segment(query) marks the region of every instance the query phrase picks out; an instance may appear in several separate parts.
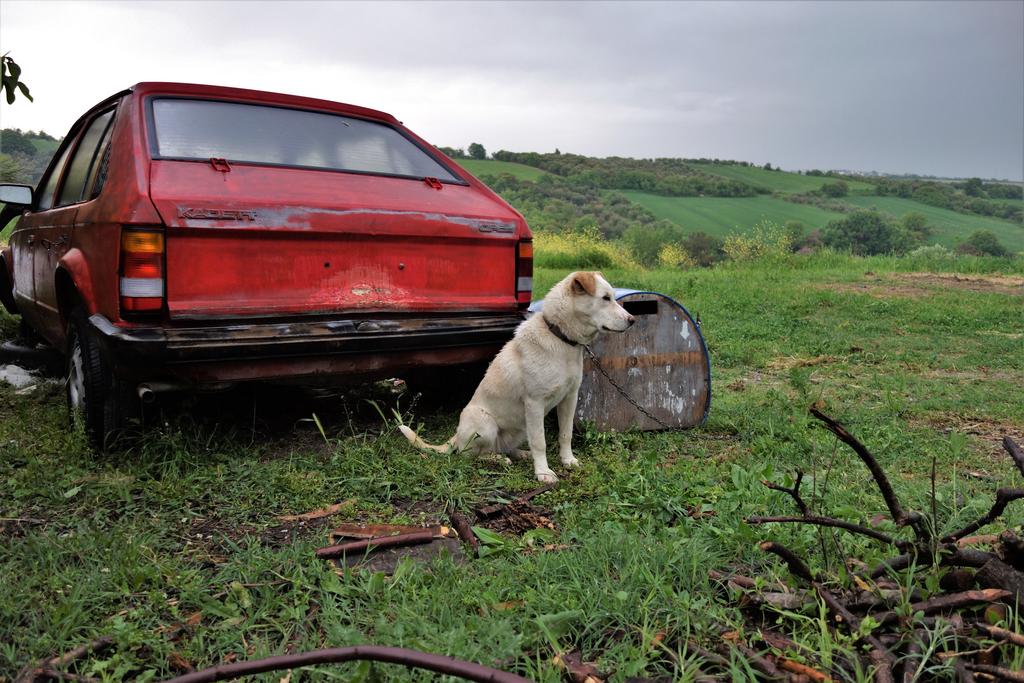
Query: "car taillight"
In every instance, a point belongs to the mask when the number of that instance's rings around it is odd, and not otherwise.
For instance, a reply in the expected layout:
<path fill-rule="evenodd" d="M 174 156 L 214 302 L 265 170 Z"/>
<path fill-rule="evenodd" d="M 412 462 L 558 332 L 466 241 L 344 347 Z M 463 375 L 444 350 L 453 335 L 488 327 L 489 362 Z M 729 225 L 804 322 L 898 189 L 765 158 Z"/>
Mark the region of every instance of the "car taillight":
<path fill-rule="evenodd" d="M 517 246 L 516 281 L 516 296 L 519 310 L 525 309 L 531 304 L 532 290 L 533 260 L 533 246 L 531 240 L 521 240 Z"/>
<path fill-rule="evenodd" d="M 121 311 L 133 313 L 159 311 L 163 309 L 165 284 L 164 273 L 164 233 L 160 230 L 152 229 L 123 228 L 121 238 L 121 275 L 119 284 Z"/>

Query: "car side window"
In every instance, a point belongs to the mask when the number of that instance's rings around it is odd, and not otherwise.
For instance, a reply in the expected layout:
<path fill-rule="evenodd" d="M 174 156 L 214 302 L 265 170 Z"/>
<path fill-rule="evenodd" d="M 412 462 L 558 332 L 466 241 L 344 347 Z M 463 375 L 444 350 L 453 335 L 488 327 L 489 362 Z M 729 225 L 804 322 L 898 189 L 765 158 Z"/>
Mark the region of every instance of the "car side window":
<path fill-rule="evenodd" d="M 101 142 L 113 116 L 113 110 L 109 110 L 94 119 L 81 138 L 70 163 L 67 173 L 60 191 L 57 206 L 64 206 L 82 201 L 87 181 L 93 166 L 96 162 L 97 152 Z"/>
<path fill-rule="evenodd" d="M 39 211 L 47 210 L 53 208 L 57 185 L 62 174 L 72 148 L 74 144 L 68 144 L 63 151 L 59 160 L 52 168 L 51 172 L 47 178 L 46 183 L 39 198 L 37 209 Z"/>
<path fill-rule="evenodd" d="M 107 128 L 99 145 L 95 160 L 85 186 L 85 195 L 81 198 L 86 201 L 96 198 L 100 193 L 107 177 L 111 152 L 111 141 L 113 126 L 112 122 Z"/>

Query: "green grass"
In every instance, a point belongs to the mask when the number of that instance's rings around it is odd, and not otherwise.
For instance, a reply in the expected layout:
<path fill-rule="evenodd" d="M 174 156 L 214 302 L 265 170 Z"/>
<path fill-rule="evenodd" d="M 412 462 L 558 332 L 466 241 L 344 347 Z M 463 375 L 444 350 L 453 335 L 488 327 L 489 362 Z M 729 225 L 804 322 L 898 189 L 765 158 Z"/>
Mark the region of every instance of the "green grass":
<path fill-rule="evenodd" d="M 707 197 L 668 197 L 633 191 L 621 191 L 630 199 L 651 211 L 660 219 L 667 219 L 690 231 L 702 231 L 711 235 L 722 237 L 734 232 L 745 232 L 763 219 L 768 219 L 781 225 L 790 220 L 800 220 L 808 231 L 819 228 L 842 215 L 809 205 L 797 204 L 780 199 L 769 197 L 731 198 Z"/>
<path fill-rule="evenodd" d="M 913 200 L 894 197 L 872 197 L 847 197 L 845 201 L 864 208 L 876 207 L 880 211 L 899 217 L 911 212 L 919 212 L 927 217 L 929 225 L 935 228 L 936 232 L 928 241 L 948 247 L 953 247 L 962 242 L 975 230 L 991 230 L 998 238 L 1002 244 L 1013 252 L 1024 251 L 1024 226 L 1000 219 L 982 216 L 963 214 L 923 204 Z"/>
<path fill-rule="evenodd" d="M 348 499 L 356 501 L 338 520 L 416 522 L 443 518 L 448 505 L 465 511 L 501 491 L 523 491 L 535 485 L 525 464 L 499 465 L 456 455 L 418 455 L 396 433 L 392 407 L 431 441 L 450 435 L 459 407 L 433 408 L 381 389 L 315 399 L 275 390 L 186 400 L 127 454 L 94 455 L 67 426 L 61 386 L 55 382 L 24 396 L 0 385 L 0 574 L 0 677 L 12 678 L 21 666 L 106 634 L 116 637 L 113 649 L 83 659 L 75 671 L 107 681 L 164 679 L 180 658 L 198 667 L 292 651 L 367 643 L 408 647 L 470 659 L 549 683 L 565 679 L 551 661 L 556 651 L 576 648 L 616 680 L 634 677 L 689 679 L 695 671 L 678 669 L 663 648 L 682 654 L 687 640 L 711 646 L 723 628 L 749 632 L 734 599 L 707 579 L 708 569 L 732 569 L 795 585 L 784 567 L 758 550 L 757 542 L 769 538 L 788 544 L 818 570 L 837 577 L 845 555 L 875 563 L 892 551 L 857 537 L 795 526 L 755 527 L 742 522 L 750 514 L 792 514 L 790 500 L 760 484 L 803 470 L 827 512 L 863 522 L 886 509 L 856 458 L 809 418 L 806 407 L 817 400 L 874 450 L 906 507 L 928 512 L 931 462 L 936 458 L 939 525 L 947 531 L 988 511 L 996 487 L 1022 484 L 997 444 L 1003 432 L 1022 440 L 1018 394 L 1024 379 L 1024 319 L 1020 317 L 1022 261 L 959 258 L 936 262 L 825 255 L 690 271 L 606 270 L 613 285 L 666 292 L 701 317 L 714 368 L 713 405 L 707 425 L 687 432 L 607 434 L 578 430 L 573 444 L 583 468 L 563 474 L 559 488 L 536 499 L 556 523 L 556 532 L 492 540 L 488 557 L 459 564 L 447 558 L 401 565 L 392 577 L 361 570 L 337 575 L 312 552 L 327 541 L 324 527 L 291 528 L 269 540 L 266 532 L 283 528 L 277 517 Z M 776 626 L 805 647 L 810 663 L 851 656 L 851 643 L 831 636 L 825 619 L 814 610 Z M 432 680 L 396 666 L 343 666 L 296 672 L 291 680 Z M 1012 504 L 994 529 L 1024 523 L 1024 503 Z M 564 276 L 565 270 L 536 269 L 539 293 Z M 913 583 L 926 591 L 936 574 L 922 569 Z M 737 664 L 728 678 L 747 681 L 753 676 Z M 927 268 L 961 275 L 911 275 Z"/>
<path fill-rule="evenodd" d="M 458 159 L 454 161 L 476 176 L 489 175 L 497 175 L 508 173 L 521 180 L 535 181 L 543 176 L 548 175 L 546 171 L 522 164 L 511 162 L 492 160 Z"/>
<path fill-rule="evenodd" d="M 773 191 L 788 193 L 803 193 L 820 189 L 825 182 L 836 182 L 834 178 L 804 175 L 782 171 L 770 171 L 756 167 L 745 167 L 734 165 L 710 164 L 694 164 L 694 168 L 705 172 L 735 180 L 744 182 Z M 873 191 L 873 186 L 866 181 L 845 181 L 851 191 Z"/>

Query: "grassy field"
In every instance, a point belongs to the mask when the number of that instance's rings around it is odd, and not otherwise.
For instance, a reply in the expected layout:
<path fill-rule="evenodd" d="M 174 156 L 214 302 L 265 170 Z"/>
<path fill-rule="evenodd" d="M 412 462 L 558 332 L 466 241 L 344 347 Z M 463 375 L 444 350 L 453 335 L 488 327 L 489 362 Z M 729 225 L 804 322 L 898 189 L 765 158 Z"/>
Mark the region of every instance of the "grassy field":
<path fill-rule="evenodd" d="M 802 193 L 820 189 L 825 182 L 836 182 L 833 178 L 814 176 L 809 176 L 782 171 L 769 171 L 758 167 L 716 164 L 694 164 L 694 168 L 709 173 L 735 180 L 744 182 L 773 191 L 788 193 Z M 866 192 L 873 191 L 873 186 L 867 182 L 859 181 L 845 181 L 852 192 L 862 191 Z"/>
<path fill-rule="evenodd" d="M 327 542 L 327 523 L 284 522 L 279 517 L 351 500 L 332 521 L 423 523 L 446 521 L 446 508 L 462 510 L 535 487 L 527 467 L 413 452 L 396 431 L 395 413 L 435 442 L 451 434 L 459 407 L 398 394 L 384 386 L 325 396 L 278 390 L 236 392 L 168 404 L 144 440 L 125 453 L 94 455 L 68 427 L 60 383 L 49 381 L 27 395 L 0 383 L 0 675 L 7 681 L 24 665 L 108 634 L 116 641 L 108 651 L 82 659 L 73 671 L 105 681 L 162 679 L 183 669 L 288 652 L 365 643 L 400 646 L 456 656 L 553 683 L 565 675 L 551 662 L 556 652 L 575 648 L 617 682 L 636 676 L 689 680 L 698 671 L 687 642 L 713 646 L 721 629 L 747 629 L 733 596 L 707 577 L 710 569 L 756 574 L 769 586 L 794 585 L 784 567 L 758 550 L 757 542 L 768 538 L 789 544 L 817 569 L 839 578 L 842 557 L 855 556 L 871 565 L 892 552 L 858 536 L 794 526 L 750 527 L 747 514 L 792 514 L 791 501 L 759 483 L 804 470 L 817 508 L 861 523 L 886 509 L 861 464 L 806 414 L 815 401 L 874 449 L 906 506 L 923 512 L 936 506 L 939 530 L 948 530 L 987 511 L 996 487 L 1022 484 L 997 444 L 1004 434 L 1024 442 L 1019 390 L 1024 382 L 1024 280 L 1021 262 L 967 259 L 932 262 L 823 256 L 692 271 L 609 271 L 613 284 L 669 293 L 701 318 L 712 360 L 714 400 L 708 423 L 680 434 L 577 432 L 574 447 L 583 467 L 564 475 L 558 487 L 534 500 L 554 528 L 484 536 L 488 556 L 474 560 L 445 555 L 424 562 L 401 561 L 393 573 L 335 569 L 312 553 Z M 852 654 L 852 641 L 834 638 L 817 608 L 779 626 L 803 648 L 800 658 L 823 669 Z M 290 681 L 430 680 L 398 666 L 350 666 L 297 670 Z M 994 528 L 1024 523 L 1024 505 L 1017 503 Z M 900 580 L 934 591 L 931 569 Z M 733 659 L 730 679 L 752 680 L 750 667 Z M 538 292 L 565 273 L 537 269 Z M 937 463 L 936 499 L 929 495 L 932 460 Z M 0 330 L 12 335 L 16 321 L 2 316 Z M 866 670 L 843 680 L 868 680 Z"/>
<path fill-rule="evenodd" d="M 975 230 L 991 230 L 1003 245 L 1013 252 L 1024 251 L 1024 226 L 1004 220 L 983 216 L 963 214 L 944 209 L 923 204 L 912 200 L 895 197 L 853 197 L 844 198 L 847 202 L 865 208 L 873 207 L 897 217 L 913 212 L 919 212 L 927 217 L 929 226 L 935 227 L 935 233 L 928 241 L 948 247 L 952 247 L 962 242 Z"/>
<path fill-rule="evenodd" d="M 498 175 L 504 173 L 508 173 L 522 180 L 534 181 L 543 176 L 548 175 L 546 171 L 522 164 L 511 162 L 492 160 L 457 159 L 456 162 L 475 176 L 488 175 Z"/>
<path fill-rule="evenodd" d="M 620 191 L 633 201 L 653 212 L 658 218 L 670 220 L 690 231 L 702 231 L 711 235 L 722 237 L 734 232 L 745 232 L 763 219 L 769 219 L 781 225 L 789 220 L 800 220 L 808 231 L 821 228 L 831 220 L 841 217 L 841 214 L 826 211 L 814 206 L 797 204 L 772 197 L 728 198 L 710 197 L 668 197 L 633 191 Z"/>

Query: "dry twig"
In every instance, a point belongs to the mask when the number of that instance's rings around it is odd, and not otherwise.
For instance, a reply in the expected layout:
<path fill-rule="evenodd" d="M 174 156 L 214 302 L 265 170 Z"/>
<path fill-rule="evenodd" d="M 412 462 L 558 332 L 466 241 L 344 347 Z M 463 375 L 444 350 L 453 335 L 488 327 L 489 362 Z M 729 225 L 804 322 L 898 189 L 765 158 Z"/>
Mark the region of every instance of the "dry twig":
<path fill-rule="evenodd" d="M 316 550 L 316 556 L 323 559 L 329 559 L 348 554 L 363 553 L 382 548 L 423 544 L 432 542 L 434 535 L 433 531 L 428 528 L 421 532 L 360 540 L 330 546 Z"/>

